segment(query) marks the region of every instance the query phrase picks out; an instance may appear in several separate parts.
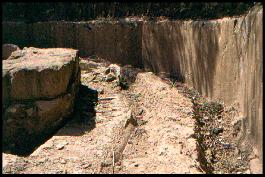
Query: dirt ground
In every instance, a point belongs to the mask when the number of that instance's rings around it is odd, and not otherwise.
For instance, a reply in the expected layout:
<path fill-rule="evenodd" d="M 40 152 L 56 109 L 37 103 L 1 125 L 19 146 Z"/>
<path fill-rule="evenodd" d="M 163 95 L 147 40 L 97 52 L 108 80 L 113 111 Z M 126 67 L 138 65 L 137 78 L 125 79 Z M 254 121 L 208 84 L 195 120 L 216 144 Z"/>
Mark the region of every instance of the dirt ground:
<path fill-rule="evenodd" d="M 139 173 L 143 174 L 148 173 L 172 173 L 191 174 L 206 173 L 201 166 L 199 155 L 199 146 L 195 136 L 196 125 L 196 121 L 193 117 L 193 105 L 191 100 L 183 95 L 172 83 L 166 82 L 159 77 L 150 72 L 144 72 L 138 69 L 135 75 L 135 80 L 128 89 L 121 89 L 118 85 L 117 79 L 106 80 L 106 72 L 109 64 L 100 60 L 95 60 L 94 65 L 82 70 L 81 79 L 82 84 L 75 113 L 69 122 L 47 141 L 36 149 L 32 154 L 26 157 L 21 157 L 3 152 L 3 173 L 36 174 L 36 173 L 49 174 L 84 174 L 113 173 Z"/>

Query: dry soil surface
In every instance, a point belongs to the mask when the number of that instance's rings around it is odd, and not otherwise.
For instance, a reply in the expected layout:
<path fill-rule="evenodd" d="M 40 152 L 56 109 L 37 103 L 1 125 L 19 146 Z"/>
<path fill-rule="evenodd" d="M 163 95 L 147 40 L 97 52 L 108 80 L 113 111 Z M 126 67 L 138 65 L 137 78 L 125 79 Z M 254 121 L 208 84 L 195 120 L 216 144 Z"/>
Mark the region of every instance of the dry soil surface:
<path fill-rule="evenodd" d="M 82 71 L 81 80 L 83 85 L 80 90 L 81 94 L 77 106 L 77 110 L 70 121 L 53 136 L 43 144 L 36 149 L 32 154 L 26 157 L 21 157 L 13 155 L 7 153 L 3 153 L 3 173 L 42 173 L 47 174 L 70 173 L 74 174 L 87 173 L 171 173 L 205 173 L 200 167 L 198 160 L 198 154 L 196 141 L 194 137 L 194 133 L 195 121 L 192 117 L 192 104 L 189 99 L 180 94 L 178 90 L 167 83 L 153 73 L 140 71 L 136 76 L 135 82 L 126 90 L 122 90 L 117 84 L 117 78 L 112 81 L 108 81 L 104 80 L 104 73 L 107 69 L 108 65 L 99 61 L 95 66 L 91 66 Z"/>

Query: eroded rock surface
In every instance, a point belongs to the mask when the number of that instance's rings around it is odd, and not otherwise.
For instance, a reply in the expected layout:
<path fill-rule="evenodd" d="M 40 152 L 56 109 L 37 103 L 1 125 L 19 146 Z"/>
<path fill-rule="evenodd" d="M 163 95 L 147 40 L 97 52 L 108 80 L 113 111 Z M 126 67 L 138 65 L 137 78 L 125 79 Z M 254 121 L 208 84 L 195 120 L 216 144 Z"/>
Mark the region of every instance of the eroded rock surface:
<path fill-rule="evenodd" d="M 29 144 L 33 143 L 38 135 L 52 130 L 57 126 L 67 117 L 73 112 L 74 101 L 80 82 L 80 77 L 79 60 L 77 50 L 60 48 L 52 49 L 24 48 L 25 49 L 13 52 L 9 58 L 13 59 L 3 61 L 2 79 L 3 79 L 3 132 L 4 145 L 10 149 L 15 149 L 22 152 Z"/>

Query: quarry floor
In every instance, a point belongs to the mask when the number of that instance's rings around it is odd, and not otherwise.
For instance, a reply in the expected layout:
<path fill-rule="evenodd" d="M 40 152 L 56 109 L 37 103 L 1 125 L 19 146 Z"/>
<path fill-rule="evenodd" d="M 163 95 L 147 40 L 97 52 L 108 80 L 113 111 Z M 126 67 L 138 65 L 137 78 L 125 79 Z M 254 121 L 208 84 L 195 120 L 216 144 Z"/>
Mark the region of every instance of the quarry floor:
<path fill-rule="evenodd" d="M 151 72 L 139 72 L 134 83 L 126 90 L 122 90 L 117 84 L 116 80 L 109 82 L 103 81 L 94 76 L 104 73 L 107 68 L 107 63 L 99 63 L 98 67 L 92 69 L 92 71 L 82 71 L 81 76 L 82 87 L 80 89 L 80 94 L 77 104 L 77 111 L 72 117 L 58 132 L 39 147 L 27 157 L 21 157 L 3 152 L 3 173 L 36 174 L 36 173 L 49 174 L 66 174 L 131 173 L 175 173 L 190 174 L 207 173 L 201 166 L 200 161 L 198 143 L 195 137 L 195 131 L 196 121 L 193 117 L 193 105 L 190 99 L 181 94 L 177 88 L 166 82 Z M 240 173 L 250 173 L 245 167 Z"/>

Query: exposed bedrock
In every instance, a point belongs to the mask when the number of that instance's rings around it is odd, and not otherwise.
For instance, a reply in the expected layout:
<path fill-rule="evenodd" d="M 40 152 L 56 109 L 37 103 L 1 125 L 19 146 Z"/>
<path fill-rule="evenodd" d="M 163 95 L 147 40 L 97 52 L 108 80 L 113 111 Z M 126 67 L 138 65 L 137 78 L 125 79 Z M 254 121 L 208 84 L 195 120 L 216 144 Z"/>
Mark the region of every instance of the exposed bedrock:
<path fill-rule="evenodd" d="M 151 70 L 157 73 L 168 73 L 173 76 L 177 77 L 196 89 L 205 96 L 222 100 L 227 105 L 239 105 L 239 109 L 242 120 L 247 124 L 244 135 L 253 143 L 258 150 L 260 158 L 262 159 L 263 135 L 263 118 L 262 111 L 263 107 L 262 103 L 263 99 L 263 41 L 263 23 L 262 18 L 263 14 L 263 10 L 262 6 L 256 6 L 247 14 L 239 17 L 229 18 L 224 18 L 216 20 L 202 21 L 166 21 L 154 23 L 150 22 L 143 23 L 142 28 L 142 58 L 144 65 L 147 70 Z"/>
<path fill-rule="evenodd" d="M 19 51 L 13 52 L 9 58 L 13 59 L 3 61 L 3 68 L 2 72 L 3 86 L 3 138 L 4 146 L 21 151 L 29 145 L 29 143 L 34 143 L 36 139 L 40 138 L 41 134 L 47 133 L 53 130 L 72 113 L 76 94 L 77 94 L 80 81 L 80 75 L 79 60 L 77 50 L 59 48 L 43 49 L 33 48 L 29 47 Z"/>
<path fill-rule="evenodd" d="M 262 160 L 263 134 L 263 117 L 262 113 L 263 109 L 263 77 L 263 45 L 262 41 L 263 37 L 263 5 L 255 5 L 247 14 L 237 17 L 217 19 L 217 20 L 186 21 L 178 20 L 170 21 L 166 20 L 153 22 L 154 21 L 128 21 L 124 20 L 105 22 L 98 21 L 80 22 L 46 22 L 30 24 L 7 22 L 3 22 L 3 42 L 8 43 L 14 43 L 18 45 L 32 45 L 40 47 L 70 47 L 79 49 L 82 56 L 91 55 L 97 55 L 107 59 L 115 63 L 119 63 L 124 65 L 128 64 L 139 67 L 143 66 L 146 70 L 150 70 L 157 73 L 165 73 L 177 77 L 196 89 L 205 96 L 212 98 L 219 98 L 224 101 L 226 105 L 235 104 L 239 105 L 242 120 L 246 120 L 244 123 L 249 130 L 250 136 L 249 140 L 253 142 L 254 147 L 258 149 L 258 153 Z M 5 77 L 3 81 L 9 81 Z M 244 132 L 249 132 L 245 128 Z"/>
<path fill-rule="evenodd" d="M 52 47 L 75 48 L 80 51 L 80 56 L 87 56 L 95 54 L 102 58 L 107 59 L 115 63 L 128 64 L 135 66 L 142 66 L 141 55 L 141 23 L 137 22 L 115 21 L 89 21 L 87 22 L 40 22 L 32 24 L 3 22 L 3 41 L 15 42 L 19 46 L 33 46 L 43 48 Z M 13 35 L 18 31 L 22 31 L 20 35 Z"/>

